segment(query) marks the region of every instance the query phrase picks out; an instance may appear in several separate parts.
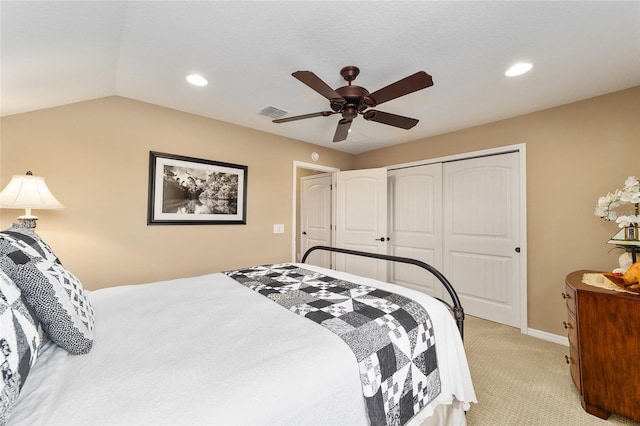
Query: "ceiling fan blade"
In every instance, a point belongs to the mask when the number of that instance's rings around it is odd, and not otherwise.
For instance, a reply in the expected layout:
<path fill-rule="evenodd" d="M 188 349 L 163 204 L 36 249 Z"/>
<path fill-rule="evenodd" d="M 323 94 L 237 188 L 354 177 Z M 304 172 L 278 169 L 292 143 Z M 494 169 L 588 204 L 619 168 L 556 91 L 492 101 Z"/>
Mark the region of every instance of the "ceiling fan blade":
<path fill-rule="evenodd" d="M 335 114 L 335 112 L 331 111 L 321 111 L 323 112 L 319 112 L 295 116 L 272 120 L 273 123 L 282 123 L 292 121 L 300 120 L 304 119 L 317 117 L 322 116 L 327 116 Z"/>
<path fill-rule="evenodd" d="M 372 107 L 422 89 L 432 86 L 433 84 L 432 76 L 423 71 L 420 71 L 416 73 L 369 94 L 368 99 L 365 98 L 365 102 Z M 367 102 L 370 100 L 374 101 L 371 103 Z"/>
<path fill-rule="evenodd" d="M 291 74 L 294 77 L 332 102 L 334 102 L 342 104 L 346 103 L 345 99 L 341 96 L 316 75 L 310 71 L 297 71 Z"/>
<path fill-rule="evenodd" d="M 415 126 L 420 120 L 412 118 L 397 115 L 385 112 L 373 110 L 368 110 L 362 115 L 366 120 L 373 121 L 405 129 L 409 129 Z"/>
<path fill-rule="evenodd" d="M 353 120 L 341 119 L 338 124 L 334 137 L 333 142 L 339 142 L 345 140 L 347 138 L 352 121 Z"/>

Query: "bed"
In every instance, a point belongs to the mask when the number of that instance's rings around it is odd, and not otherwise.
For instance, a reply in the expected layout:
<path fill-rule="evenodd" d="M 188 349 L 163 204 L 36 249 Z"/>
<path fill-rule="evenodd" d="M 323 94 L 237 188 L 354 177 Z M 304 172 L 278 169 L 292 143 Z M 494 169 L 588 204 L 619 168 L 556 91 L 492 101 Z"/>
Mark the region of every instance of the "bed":
<path fill-rule="evenodd" d="M 256 283 L 255 273 L 279 271 L 288 276 L 306 274 L 304 279 L 323 277 L 327 283 L 351 283 L 358 292 L 365 288 L 379 294 L 393 294 L 394 301 L 409 299 L 422 305 L 429 314 L 436 346 L 437 372 L 439 391 L 404 424 L 465 424 L 465 412 L 476 399 L 462 343 L 462 310 L 458 309 L 455 320 L 446 305 L 424 294 L 399 286 L 303 263 L 290 263 L 255 267 L 154 283 L 107 288 L 86 293 L 87 305 L 91 307 L 95 328 L 90 349 L 73 354 L 43 336 L 41 342 L 32 341 L 37 354 L 8 418 L 8 425 L 185 425 L 189 424 L 244 425 L 365 425 L 371 423 L 369 400 L 363 397 L 364 386 L 358 358 L 343 336 L 272 300 L 246 282 Z M 17 275 L 12 268 L 1 263 L 4 276 Z M 34 236 L 32 245 L 47 246 Z M 6 257 L 6 249 L 0 243 L 0 256 Z"/>

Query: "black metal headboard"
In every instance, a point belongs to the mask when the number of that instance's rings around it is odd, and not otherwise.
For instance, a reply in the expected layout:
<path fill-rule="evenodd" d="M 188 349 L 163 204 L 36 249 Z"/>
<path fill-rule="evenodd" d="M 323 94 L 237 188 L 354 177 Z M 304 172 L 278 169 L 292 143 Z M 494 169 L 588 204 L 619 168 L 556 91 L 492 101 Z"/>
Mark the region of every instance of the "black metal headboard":
<path fill-rule="evenodd" d="M 448 306 L 453 313 L 461 336 L 463 339 L 464 312 L 457 294 L 454 288 L 441 272 L 432 266 L 419 260 L 403 257 L 358 251 L 340 248 L 325 246 L 313 246 L 306 251 L 301 261 L 304 264 L 310 253 L 316 250 L 320 250 L 348 254 L 397 262 L 411 264 L 415 265 L 426 270 L 435 276 L 443 285 L 451 297 L 453 302 L 453 306 L 441 299 L 437 298 L 441 302 Z"/>

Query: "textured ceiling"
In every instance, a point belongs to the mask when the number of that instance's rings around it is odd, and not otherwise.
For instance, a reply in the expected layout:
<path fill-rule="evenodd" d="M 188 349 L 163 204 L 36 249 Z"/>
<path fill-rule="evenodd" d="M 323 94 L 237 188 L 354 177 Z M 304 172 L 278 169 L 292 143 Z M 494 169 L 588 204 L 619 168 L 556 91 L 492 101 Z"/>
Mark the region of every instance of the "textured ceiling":
<path fill-rule="evenodd" d="M 0 111 L 3 116 L 107 96 L 118 95 L 208 117 L 352 153 L 357 153 L 510 117 L 640 85 L 640 1 L 490 1 L 339 1 L 102 1 L 0 1 L 1 61 Z M 339 115 L 278 124 L 259 112 L 271 105 L 297 115 L 328 110 L 328 101 L 290 75 L 296 70 L 311 70 L 333 88 L 346 85 L 338 70 L 347 65 L 357 65 L 361 71 L 355 83 L 372 91 L 423 69 L 433 77 L 434 86 L 386 103 L 376 109 L 421 120 L 412 130 L 403 130 L 356 118 L 348 141 L 331 143 Z M 518 61 L 532 61 L 534 69 L 521 77 L 507 78 L 503 74 L 507 67 Z M 183 78 L 194 71 L 203 74 L 211 83 L 204 88 L 192 87 Z"/>

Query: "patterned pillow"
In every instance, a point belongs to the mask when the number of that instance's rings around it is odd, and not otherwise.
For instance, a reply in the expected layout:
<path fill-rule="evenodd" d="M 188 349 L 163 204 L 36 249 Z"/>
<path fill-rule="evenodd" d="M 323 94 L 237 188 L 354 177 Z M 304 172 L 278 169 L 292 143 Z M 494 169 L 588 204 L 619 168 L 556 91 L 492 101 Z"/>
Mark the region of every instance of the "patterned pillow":
<path fill-rule="evenodd" d="M 27 301 L 34 310 L 45 331 L 54 342 L 72 354 L 84 354 L 90 351 L 93 341 L 93 310 L 80 281 L 62 265 L 49 246 L 33 233 L 21 232 L 14 227 L 0 233 L 0 267 L 7 272 L 21 290 Z"/>
<path fill-rule="evenodd" d="M 40 339 L 37 320 L 27 305 L 18 288 L 8 276 L 0 269 L 0 369 L 1 373 L 0 390 L 0 424 L 6 424 L 25 381 L 37 357 L 37 350 L 40 344 Z"/>

